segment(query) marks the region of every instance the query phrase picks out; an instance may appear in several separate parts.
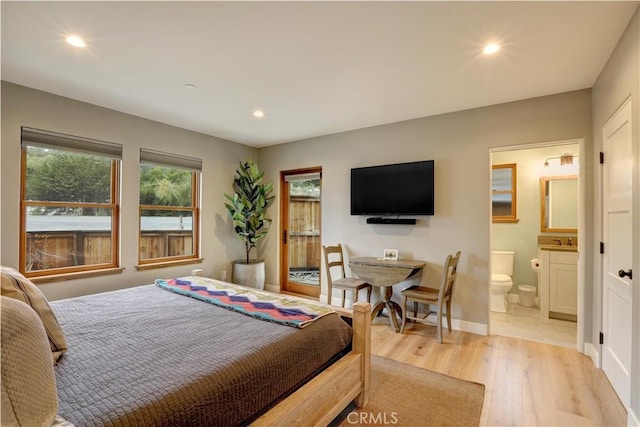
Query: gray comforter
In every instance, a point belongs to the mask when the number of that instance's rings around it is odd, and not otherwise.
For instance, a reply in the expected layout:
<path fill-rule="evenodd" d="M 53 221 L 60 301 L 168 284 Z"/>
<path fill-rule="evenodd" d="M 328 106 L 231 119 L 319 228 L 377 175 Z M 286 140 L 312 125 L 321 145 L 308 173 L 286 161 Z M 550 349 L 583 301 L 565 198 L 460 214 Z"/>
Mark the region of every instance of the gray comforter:
<path fill-rule="evenodd" d="M 52 302 L 52 306 L 65 334 L 69 349 L 55 368 L 59 401 L 59 415 L 78 426 L 230 426 L 248 423 L 333 359 L 349 345 L 352 330 L 336 315 L 325 316 L 302 330 L 260 320 L 149 285 L 125 290 Z"/>

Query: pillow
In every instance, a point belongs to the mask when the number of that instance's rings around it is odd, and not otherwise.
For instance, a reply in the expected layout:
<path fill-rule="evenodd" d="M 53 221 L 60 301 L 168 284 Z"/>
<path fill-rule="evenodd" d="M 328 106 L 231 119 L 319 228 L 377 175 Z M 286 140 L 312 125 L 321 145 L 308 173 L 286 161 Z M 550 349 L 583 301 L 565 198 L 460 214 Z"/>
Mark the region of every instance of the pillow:
<path fill-rule="evenodd" d="M 0 271 L 1 295 L 22 301 L 32 307 L 41 320 L 47 335 L 54 363 L 56 363 L 67 349 L 66 341 L 61 328 L 56 318 L 54 313 L 45 297 L 42 293 L 34 284 L 15 269 L 7 267 L 0 267 Z"/>
<path fill-rule="evenodd" d="M 0 332 L 2 336 L 0 343 L 1 359 L 1 426 L 51 426 L 57 416 L 57 394 L 55 376 L 47 336 L 40 318 L 27 304 L 12 298 L 0 297 Z"/>

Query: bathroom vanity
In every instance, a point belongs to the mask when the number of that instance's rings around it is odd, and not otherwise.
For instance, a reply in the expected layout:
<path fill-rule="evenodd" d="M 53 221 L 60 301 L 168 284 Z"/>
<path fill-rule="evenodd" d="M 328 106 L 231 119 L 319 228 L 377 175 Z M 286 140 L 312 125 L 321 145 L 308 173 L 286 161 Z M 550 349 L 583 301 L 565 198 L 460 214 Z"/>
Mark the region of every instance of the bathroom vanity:
<path fill-rule="evenodd" d="M 577 247 L 565 245 L 539 245 L 539 258 L 541 262 L 541 268 L 539 272 L 539 288 L 541 317 L 543 321 L 550 319 L 577 320 L 577 284 L 578 280 L 577 269 L 578 258 Z"/>
<path fill-rule="evenodd" d="M 543 235 L 538 238 L 540 266 L 539 275 L 539 284 L 540 310 L 541 320 L 558 319 L 576 321 L 578 309 L 578 263 L 577 240 L 578 214 L 578 177 L 574 175 L 548 176 L 540 178 L 541 214 L 541 226 L 540 231 L 544 233 L 571 233 L 571 236 Z"/>

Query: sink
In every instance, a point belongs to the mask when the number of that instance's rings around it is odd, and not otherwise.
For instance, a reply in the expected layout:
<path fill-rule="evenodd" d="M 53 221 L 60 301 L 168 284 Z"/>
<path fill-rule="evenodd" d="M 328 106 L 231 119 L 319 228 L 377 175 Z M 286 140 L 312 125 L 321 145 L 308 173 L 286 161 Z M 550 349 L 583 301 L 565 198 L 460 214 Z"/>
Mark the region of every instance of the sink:
<path fill-rule="evenodd" d="M 561 245 L 543 244 L 545 245 L 539 245 L 539 249 L 541 250 L 556 251 L 573 252 L 577 252 L 577 247 L 575 246 Z"/>

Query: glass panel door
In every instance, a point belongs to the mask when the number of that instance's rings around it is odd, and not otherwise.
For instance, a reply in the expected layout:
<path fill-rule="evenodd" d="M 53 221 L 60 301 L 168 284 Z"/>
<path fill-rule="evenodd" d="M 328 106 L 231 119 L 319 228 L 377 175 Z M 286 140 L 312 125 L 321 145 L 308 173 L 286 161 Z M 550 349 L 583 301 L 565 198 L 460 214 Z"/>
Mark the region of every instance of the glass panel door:
<path fill-rule="evenodd" d="M 321 221 L 320 217 L 321 209 L 321 199 L 320 195 L 321 181 L 319 169 L 303 170 L 284 172 L 282 184 L 283 203 L 282 210 L 283 214 L 282 257 L 282 283 L 285 291 L 311 296 L 318 297 L 320 293 L 320 274 L 321 244 L 320 235 Z"/>

